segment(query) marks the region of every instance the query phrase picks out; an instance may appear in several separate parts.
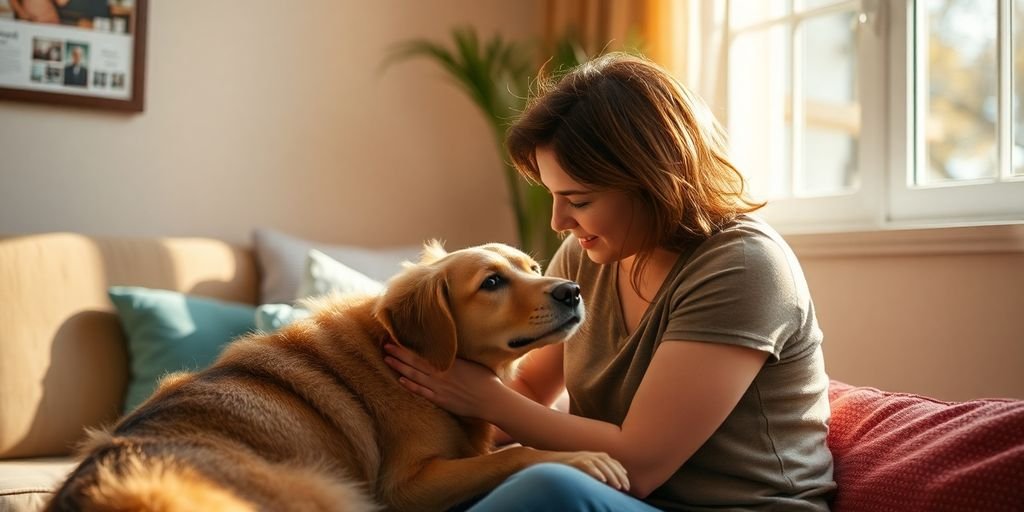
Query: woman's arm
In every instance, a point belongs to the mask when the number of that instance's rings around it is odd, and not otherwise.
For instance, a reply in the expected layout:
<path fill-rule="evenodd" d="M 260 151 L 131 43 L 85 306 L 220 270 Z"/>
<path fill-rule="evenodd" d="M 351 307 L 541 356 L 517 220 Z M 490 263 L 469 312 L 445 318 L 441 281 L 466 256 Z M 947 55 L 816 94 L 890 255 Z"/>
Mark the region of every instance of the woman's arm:
<path fill-rule="evenodd" d="M 563 365 L 564 350 L 562 344 L 554 344 L 532 351 L 525 356 L 519 366 L 515 377 L 507 386 L 537 403 L 551 407 L 565 388 L 564 382 Z M 496 446 L 506 445 L 517 441 L 510 435 L 498 426 L 494 442 Z"/>
<path fill-rule="evenodd" d="M 554 403 L 565 388 L 565 383 L 563 371 L 564 345 L 560 343 L 546 346 L 528 353 L 523 359 L 518 369 L 516 376 L 508 386 L 533 401 L 549 407 Z"/>
<path fill-rule="evenodd" d="M 643 498 L 667 480 L 711 435 L 732 411 L 768 357 L 766 353 L 747 348 L 715 343 L 663 341 L 656 352 L 621 426 L 554 411 L 504 387 L 484 368 L 468 362 L 458 365 L 448 372 L 421 371 L 425 364 L 403 348 L 391 353 L 411 365 L 392 361 L 407 388 L 458 414 L 475 416 L 495 424 L 523 444 L 542 449 L 569 451 L 581 450 L 605 452 L 622 463 L 629 475 L 631 494 Z"/>

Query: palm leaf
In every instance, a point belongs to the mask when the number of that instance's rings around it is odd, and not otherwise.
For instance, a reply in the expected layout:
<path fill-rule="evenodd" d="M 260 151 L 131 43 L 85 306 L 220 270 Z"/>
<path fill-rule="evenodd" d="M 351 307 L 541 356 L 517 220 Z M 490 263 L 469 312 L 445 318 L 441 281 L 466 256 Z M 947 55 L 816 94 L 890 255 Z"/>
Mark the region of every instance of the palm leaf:
<path fill-rule="evenodd" d="M 463 89 L 482 112 L 492 128 L 497 146 L 504 153 L 505 132 L 513 119 L 523 110 L 532 75 L 531 51 L 528 47 L 505 39 L 497 35 L 482 43 L 475 30 L 470 27 L 457 27 L 451 31 L 451 45 L 447 46 L 421 38 L 392 46 L 381 66 L 382 71 L 396 63 L 415 58 L 425 58 L 438 64 L 456 84 L 459 88 Z M 549 228 L 551 206 L 548 194 L 543 188 L 521 179 L 515 169 L 506 162 L 503 168 L 520 241 L 523 248 L 543 259 L 553 255 L 560 242 Z M 553 62 L 560 75 L 588 58 L 570 36 L 559 40 Z"/>

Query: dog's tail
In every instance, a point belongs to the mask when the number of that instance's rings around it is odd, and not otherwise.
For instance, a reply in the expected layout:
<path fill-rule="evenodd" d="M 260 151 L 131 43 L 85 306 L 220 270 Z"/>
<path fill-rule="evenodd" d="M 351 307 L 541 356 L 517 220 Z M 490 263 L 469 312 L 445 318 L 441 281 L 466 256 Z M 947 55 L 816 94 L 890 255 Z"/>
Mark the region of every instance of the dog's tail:
<path fill-rule="evenodd" d="M 107 457 L 87 457 L 58 491 L 44 510 L 53 512 L 76 511 L 117 512 L 135 510 L 166 512 L 204 510 L 221 510 L 231 512 L 247 512 L 257 510 L 253 504 L 243 500 L 211 482 L 190 467 L 156 459 L 144 459 L 137 456 L 124 456 L 126 452 L 138 452 L 114 440 L 109 431 L 89 429 L 87 437 L 77 450 L 80 455 L 107 453 Z M 117 466 L 105 463 L 111 459 L 118 459 Z"/>
<path fill-rule="evenodd" d="M 116 472 L 108 467 L 98 466 L 88 485 L 72 486 L 61 489 L 50 504 L 46 511 L 76 511 L 119 512 L 132 510 L 162 512 L 209 510 L 232 512 L 251 512 L 256 510 L 255 506 L 216 486 L 190 468 L 152 462 L 145 464 L 130 462 Z"/>
<path fill-rule="evenodd" d="M 259 510 L 275 510 L 291 505 L 312 510 L 374 511 L 379 509 L 361 486 L 333 478 L 315 467 L 291 467 L 275 464 L 248 466 L 245 475 L 252 480 L 251 502 L 208 476 L 230 472 L 227 468 L 216 469 L 217 460 L 201 471 L 181 457 L 183 449 L 172 453 L 147 450 L 145 446 L 123 439 L 116 439 L 102 431 L 91 432 L 83 448 L 91 452 L 56 493 L 45 508 L 47 512 L 91 511 L 102 512 L 150 511 L 165 512 L 208 510 L 231 512 L 247 512 Z"/>
<path fill-rule="evenodd" d="M 231 512 L 253 512 L 257 509 L 251 504 L 216 486 L 188 467 L 177 467 L 156 462 L 143 465 L 139 463 L 131 464 L 118 475 L 108 468 L 98 468 L 97 484 L 89 489 L 86 496 L 92 510 L 107 511 L 147 510 L 165 512 L 208 510 Z"/>

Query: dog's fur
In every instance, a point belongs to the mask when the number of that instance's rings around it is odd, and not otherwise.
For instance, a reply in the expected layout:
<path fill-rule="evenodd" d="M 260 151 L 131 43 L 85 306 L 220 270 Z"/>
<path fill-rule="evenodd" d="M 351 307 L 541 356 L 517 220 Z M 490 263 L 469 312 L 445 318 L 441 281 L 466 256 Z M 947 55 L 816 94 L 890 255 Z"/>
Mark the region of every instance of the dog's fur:
<path fill-rule="evenodd" d="M 381 296 L 337 299 L 323 304 L 314 316 L 270 334 L 257 333 L 233 342 L 210 368 L 197 373 L 177 373 L 164 378 L 151 398 L 107 432 L 94 432 L 83 451 L 84 459 L 50 501 L 47 510 L 377 510 L 443 510 L 490 490 L 511 474 L 531 464 L 548 461 L 577 464 L 572 454 L 517 447 L 491 452 L 492 428 L 481 421 L 453 416 L 403 388 L 383 359 L 382 344 L 390 340 L 401 343 L 441 368 L 449 368 L 457 356 L 486 365 L 505 381 L 511 377 L 515 360 L 532 348 L 565 340 L 583 319 L 582 303 L 551 295 L 554 288 L 568 282 L 541 276 L 537 264 L 523 252 L 496 243 L 448 253 L 436 243 L 429 243 L 419 264 L 408 264 Z"/>

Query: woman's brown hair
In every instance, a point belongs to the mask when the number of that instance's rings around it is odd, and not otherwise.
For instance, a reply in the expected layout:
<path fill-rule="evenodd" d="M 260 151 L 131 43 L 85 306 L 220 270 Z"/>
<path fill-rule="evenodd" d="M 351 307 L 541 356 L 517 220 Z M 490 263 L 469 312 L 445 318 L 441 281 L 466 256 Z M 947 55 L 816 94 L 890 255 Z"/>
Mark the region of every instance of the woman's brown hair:
<path fill-rule="evenodd" d="M 596 189 L 617 189 L 631 194 L 650 210 L 651 227 L 645 235 L 630 281 L 639 294 L 640 277 L 655 248 L 681 249 L 688 241 L 706 239 L 740 214 L 755 211 L 765 204 L 752 201 L 746 194 L 744 178 L 727 157 L 724 132 L 703 101 L 656 64 L 640 57 L 613 52 L 579 66 L 559 79 L 540 83 L 538 92 L 508 132 L 507 145 L 513 163 L 525 178 L 539 184 L 540 175 L 535 156 L 537 147 L 551 148 L 564 172 L 580 183 Z"/>

